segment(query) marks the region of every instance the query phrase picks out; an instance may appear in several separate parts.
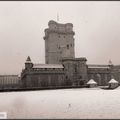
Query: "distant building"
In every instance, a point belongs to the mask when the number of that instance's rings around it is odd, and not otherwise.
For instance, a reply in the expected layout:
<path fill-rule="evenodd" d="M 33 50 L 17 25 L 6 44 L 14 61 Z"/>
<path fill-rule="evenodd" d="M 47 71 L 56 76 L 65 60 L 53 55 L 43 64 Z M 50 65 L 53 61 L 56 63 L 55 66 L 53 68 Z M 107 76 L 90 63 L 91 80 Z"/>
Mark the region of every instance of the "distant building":
<path fill-rule="evenodd" d="M 109 65 L 97 65 L 87 64 L 87 59 L 83 57 L 79 58 L 75 58 L 75 43 L 74 36 L 75 34 L 73 30 L 73 24 L 71 23 L 61 24 L 52 20 L 48 22 L 48 27 L 49 28 L 45 29 L 45 34 L 44 38 L 45 42 L 45 58 L 46 64 L 35 64 L 31 61 L 30 57 L 28 57 L 26 62 L 25 63 L 25 68 L 22 72 L 21 74 L 21 78 L 22 86 L 25 87 L 42 87 L 61 86 L 85 86 L 90 79 L 94 79 L 98 84 L 99 85 L 107 85 L 113 75 L 116 80 L 120 81 L 120 65 L 118 65 L 114 66 L 110 60 L 108 64 Z"/>
<path fill-rule="evenodd" d="M 0 75 L 0 89 L 13 88 L 18 88 L 20 83 L 20 77 L 17 75 Z"/>

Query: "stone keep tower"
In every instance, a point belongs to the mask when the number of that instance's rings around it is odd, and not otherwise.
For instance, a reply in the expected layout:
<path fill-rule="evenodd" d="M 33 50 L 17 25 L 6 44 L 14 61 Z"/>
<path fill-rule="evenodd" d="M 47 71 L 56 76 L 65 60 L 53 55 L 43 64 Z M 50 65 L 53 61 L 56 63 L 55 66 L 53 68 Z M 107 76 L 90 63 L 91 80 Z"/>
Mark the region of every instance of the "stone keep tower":
<path fill-rule="evenodd" d="M 45 30 L 45 34 L 44 38 L 45 42 L 45 58 L 46 64 L 58 64 L 62 62 L 60 61 L 64 58 L 75 58 L 74 43 L 74 39 L 73 37 L 75 33 L 73 31 L 73 24 L 69 23 L 63 24 L 58 23 L 52 20 L 50 22 L 49 20 L 48 26 L 50 26 L 46 29 Z"/>

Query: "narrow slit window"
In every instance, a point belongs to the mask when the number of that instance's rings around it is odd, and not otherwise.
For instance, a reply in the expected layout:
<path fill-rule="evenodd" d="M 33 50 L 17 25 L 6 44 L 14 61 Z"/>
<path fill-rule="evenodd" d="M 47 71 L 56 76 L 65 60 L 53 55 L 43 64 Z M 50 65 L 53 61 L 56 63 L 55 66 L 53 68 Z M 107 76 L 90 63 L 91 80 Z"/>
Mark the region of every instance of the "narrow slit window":
<path fill-rule="evenodd" d="M 69 45 L 67 45 L 67 49 L 69 49 Z"/>

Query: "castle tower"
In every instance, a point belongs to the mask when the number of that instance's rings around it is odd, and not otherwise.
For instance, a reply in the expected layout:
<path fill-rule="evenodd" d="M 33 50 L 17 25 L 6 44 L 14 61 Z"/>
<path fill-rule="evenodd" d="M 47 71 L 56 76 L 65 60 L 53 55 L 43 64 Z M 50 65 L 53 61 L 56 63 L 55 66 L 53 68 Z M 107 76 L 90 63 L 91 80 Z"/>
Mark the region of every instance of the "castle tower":
<path fill-rule="evenodd" d="M 30 57 L 28 56 L 26 61 L 25 64 L 25 69 L 31 69 L 33 65 L 33 63 L 31 61 Z"/>
<path fill-rule="evenodd" d="M 63 24 L 58 23 L 52 20 L 48 22 L 48 27 L 49 28 L 45 29 L 45 38 L 44 36 L 45 44 L 45 58 L 46 64 L 58 64 L 62 62 L 60 61 L 64 58 L 75 58 L 74 43 L 74 39 L 73 37 L 75 33 L 73 31 L 73 24 L 69 23 Z"/>

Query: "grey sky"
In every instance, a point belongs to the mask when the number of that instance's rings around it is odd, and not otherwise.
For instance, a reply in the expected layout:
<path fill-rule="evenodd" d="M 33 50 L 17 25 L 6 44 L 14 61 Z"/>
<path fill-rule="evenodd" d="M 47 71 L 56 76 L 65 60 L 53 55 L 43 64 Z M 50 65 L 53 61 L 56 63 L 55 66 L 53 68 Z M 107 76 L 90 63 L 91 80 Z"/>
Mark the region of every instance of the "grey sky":
<path fill-rule="evenodd" d="M 48 2 L 48 1 L 42 2 L 44 1 L 9 1 L 11 2 L 5 1 L 1 1 L 0 4 L 0 74 L 19 74 L 24 67 L 24 63 L 28 55 L 29 55 L 34 63 L 44 63 L 45 61 L 44 42 L 43 38 L 44 34 L 44 29 L 48 27 L 48 20 L 57 20 L 57 13 L 59 13 L 59 23 L 73 23 L 74 27 L 75 35 L 75 47 L 76 57 L 86 57 L 88 61 L 87 64 L 108 64 L 108 60 L 111 59 L 114 64 L 120 64 L 120 57 L 119 53 L 120 49 L 120 12 L 119 14 L 120 8 L 120 2 L 115 1 L 89 1 L 74 1 L 76 2 L 70 1 L 69 2 L 61 1 L 57 2 L 53 1 Z"/>

